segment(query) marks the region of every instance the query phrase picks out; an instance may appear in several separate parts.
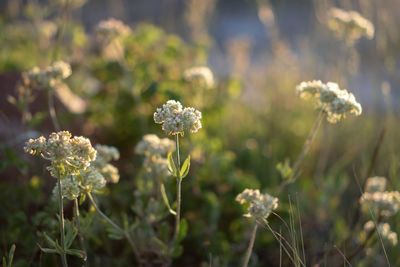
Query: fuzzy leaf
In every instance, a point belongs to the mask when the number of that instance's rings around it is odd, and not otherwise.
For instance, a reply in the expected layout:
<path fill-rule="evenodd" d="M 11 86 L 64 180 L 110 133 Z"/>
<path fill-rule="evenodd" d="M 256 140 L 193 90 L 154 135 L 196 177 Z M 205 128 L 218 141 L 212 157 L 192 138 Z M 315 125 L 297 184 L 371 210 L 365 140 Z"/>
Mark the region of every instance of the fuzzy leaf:
<path fill-rule="evenodd" d="M 186 177 L 189 171 L 190 167 L 190 154 L 185 160 L 181 168 L 180 173 L 180 178 L 182 179 Z"/>
<path fill-rule="evenodd" d="M 170 172 L 172 176 L 176 177 L 178 173 L 177 170 L 175 163 L 173 159 L 173 156 L 172 152 L 169 152 L 168 155 L 167 160 L 168 158 L 168 169 Z"/>
<path fill-rule="evenodd" d="M 171 214 L 176 215 L 176 213 L 171 207 L 169 203 L 169 201 L 166 193 L 164 184 L 162 182 L 160 188 L 161 193 L 164 203 L 168 209 Z"/>
<path fill-rule="evenodd" d="M 87 257 L 85 252 L 81 250 L 75 249 L 68 249 L 66 250 L 66 254 L 67 254 L 71 255 L 76 256 L 85 260 L 86 260 L 86 256 Z"/>

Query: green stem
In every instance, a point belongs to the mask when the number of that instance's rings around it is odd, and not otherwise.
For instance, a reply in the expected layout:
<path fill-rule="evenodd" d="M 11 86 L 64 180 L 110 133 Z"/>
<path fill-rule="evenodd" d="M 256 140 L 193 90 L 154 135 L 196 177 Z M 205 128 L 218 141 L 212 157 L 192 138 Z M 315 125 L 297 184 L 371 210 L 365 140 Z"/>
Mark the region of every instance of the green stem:
<path fill-rule="evenodd" d="M 102 217 L 114 228 L 118 231 L 124 234 L 125 237 L 132 248 L 133 252 L 134 253 L 139 265 L 140 266 L 141 266 L 140 259 L 140 255 L 137 248 L 132 239 L 128 231 L 124 229 L 119 226 L 106 215 L 99 209 L 91 194 L 92 193 L 87 193 L 87 195 L 90 201 L 95 209 L 98 213 Z"/>
<path fill-rule="evenodd" d="M 86 250 L 84 240 L 84 238 L 81 231 L 80 222 L 80 215 L 79 208 L 78 199 L 74 199 L 74 209 L 75 223 L 78 231 L 78 235 L 81 248 L 84 252 L 86 256 Z M 86 258 L 85 259 L 86 261 Z"/>
<path fill-rule="evenodd" d="M 179 140 L 179 134 L 177 134 L 176 137 L 176 152 L 177 170 L 178 168 L 176 180 L 177 192 L 176 202 L 177 204 L 176 210 L 175 225 L 175 230 L 173 239 L 173 243 L 175 243 L 178 237 L 180 229 L 181 201 L 181 184 L 182 180 L 180 176 L 180 159 Z"/>
<path fill-rule="evenodd" d="M 62 191 L 61 182 L 61 178 L 59 178 L 57 179 L 58 183 L 58 194 L 59 200 L 58 198 L 59 204 L 59 217 L 60 225 L 59 223 L 60 229 L 60 237 L 62 250 L 61 258 L 63 267 L 68 267 L 68 265 L 65 250 L 65 225 L 64 221 L 63 202 Z"/>
<path fill-rule="evenodd" d="M 255 221 L 254 226 L 252 232 L 252 234 L 250 240 L 245 256 L 242 266 L 243 267 L 247 267 L 250 259 L 251 257 L 252 252 L 255 240 L 258 227 L 257 221 L 256 223 Z"/>
<path fill-rule="evenodd" d="M 60 125 L 58 121 L 55 109 L 54 102 L 54 93 L 52 89 L 48 89 L 48 107 L 50 116 L 53 126 L 56 131 L 60 131 Z"/>

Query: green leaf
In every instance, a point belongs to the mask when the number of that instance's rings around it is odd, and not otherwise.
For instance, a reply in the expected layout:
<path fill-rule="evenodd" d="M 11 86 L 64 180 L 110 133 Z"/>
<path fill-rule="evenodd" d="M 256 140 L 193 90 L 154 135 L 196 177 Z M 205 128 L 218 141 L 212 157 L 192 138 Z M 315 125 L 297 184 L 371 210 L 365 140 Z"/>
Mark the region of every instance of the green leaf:
<path fill-rule="evenodd" d="M 182 179 L 186 177 L 189 171 L 190 167 L 190 154 L 185 160 L 181 168 L 180 173 L 180 178 Z"/>
<path fill-rule="evenodd" d="M 76 256 L 85 260 L 86 260 L 87 256 L 85 252 L 81 250 L 75 249 L 67 249 L 66 251 L 66 255 L 67 254 L 71 255 Z"/>
<path fill-rule="evenodd" d="M 79 205 L 82 205 L 86 198 L 86 194 L 81 194 L 79 200 Z"/>
<path fill-rule="evenodd" d="M 66 232 L 64 243 L 64 247 L 66 248 L 69 248 L 72 244 L 76 237 L 78 233 L 78 231 L 71 223 L 67 223 L 65 224 Z"/>
<path fill-rule="evenodd" d="M 13 244 L 10 249 L 8 257 L 8 267 L 11 267 L 12 265 L 14 255 L 16 247 L 16 246 L 17 245 Z"/>
<path fill-rule="evenodd" d="M 186 219 L 182 219 L 180 223 L 179 233 L 178 235 L 178 239 L 177 237 L 178 242 L 182 240 L 186 237 L 188 230 L 188 224 Z"/>
<path fill-rule="evenodd" d="M 45 252 L 43 253 L 56 254 L 60 254 L 59 251 L 55 250 L 57 249 L 44 248 L 39 245 L 38 245 L 41 251 Z"/>
<path fill-rule="evenodd" d="M 165 187 L 163 183 L 161 183 L 160 189 L 161 193 L 164 203 L 168 209 L 171 214 L 176 215 L 176 213 L 171 207 L 169 203 L 169 202 L 166 192 Z"/>
<path fill-rule="evenodd" d="M 173 247 L 172 254 L 171 252 L 173 258 L 178 258 L 183 252 L 183 247 L 180 245 L 176 245 L 175 247 L 174 245 L 174 249 Z"/>
<path fill-rule="evenodd" d="M 177 170 L 175 163 L 173 159 L 173 154 L 174 153 L 170 152 L 168 154 L 168 169 L 170 172 L 172 176 L 176 177 L 178 173 Z"/>
<path fill-rule="evenodd" d="M 48 245 L 51 247 L 55 249 L 56 247 L 56 242 L 44 232 L 43 233 L 43 234 Z"/>

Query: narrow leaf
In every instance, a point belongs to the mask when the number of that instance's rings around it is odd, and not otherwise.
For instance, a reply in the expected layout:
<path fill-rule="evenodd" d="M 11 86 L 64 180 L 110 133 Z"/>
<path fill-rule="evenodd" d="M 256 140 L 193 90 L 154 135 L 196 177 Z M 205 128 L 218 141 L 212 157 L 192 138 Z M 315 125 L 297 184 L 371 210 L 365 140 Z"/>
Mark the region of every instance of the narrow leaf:
<path fill-rule="evenodd" d="M 11 267 L 12 265 L 14 255 L 16 247 L 16 246 L 17 245 L 13 244 L 10 249 L 8 259 L 8 267 Z"/>
<path fill-rule="evenodd" d="M 45 238 L 46 241 L 50 247 L 55 248 L 56 248 L 56 242 L 44 232 L 43 233 L 43 234 Z"/>
<path fill-rule="evenodd" d="M 76 256 L 85 260 L 86 260 L 86 253 L 84 251 L 76 249 L 68 249 L 66 250 L 66 254 L 67 254 L 71 255 Z"/>
<path fill-rule="evenodd" d="M 176 215 L 176 213 L 171 207 L 169 203 L 169 202 L 165 189 L 165 187 L 163 183 L 161 183 L 160 189 L 162 196 L 164 202 L 166 206 L 171 214 Z"/>
<path fill-rule="evenodd" d="M 168 155 L 168 168 L 171 174 L 172 175 L 176 177 L 178 172 L 177 173 L 177 169 L 175 163 L 173 159 L 173 155 L 172 152 L 169 152 Z"/>
<path fill-rule="evenodd" d="M 190 154 L 185 160 L 181 168 L 180 173 L 180 178 L 182 179 L 186 177 L 189 171 L 190 167 Z"/>

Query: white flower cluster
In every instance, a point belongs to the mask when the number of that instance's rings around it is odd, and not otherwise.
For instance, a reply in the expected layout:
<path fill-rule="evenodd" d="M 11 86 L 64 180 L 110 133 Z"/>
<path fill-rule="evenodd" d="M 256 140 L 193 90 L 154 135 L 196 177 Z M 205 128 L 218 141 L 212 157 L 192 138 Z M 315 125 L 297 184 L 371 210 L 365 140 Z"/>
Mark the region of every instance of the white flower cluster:
<path fill-rule="evenodd" d="M 29 139 L 24 148 L 26 152 L 32 155 L 40 155 L 45 159 L 51 161 L 51 166 L 48 168 L 56 179 L 60 176 L 76 174 L 90 166 L 90 164 L 96 157 L 96 151 L 92 146 L 89 139 L 82 137 L 74 137 L 67 131 L 61 131 L 59 132 L 50 134 L 48 139 L 42 136 L 36 139 Z"/>
<path fill-rule="evenodd" d="M 208 67 L 204 66 L 199 66 L 201 67 L 193 67 L 185 70 L 183 74 L 183 76 L 186 81 L 200 83 L 198 84 L 203 85 L 208 89 L 212 89 L 215 85 L 214 77 L 212 72 Z"/>
<path fill-rule="evenodd" d="M 54 89 L 57 85 L 62 83 L 62 81 L 70 76 L 72 72 L 69 64 L 62 61 L 56 61 L 51 65 L 43 69 L 35 67 L 28 71 L 23 73 L 24 84 L 31 87 L 35 88 Z"/>
<path fill-rule="evenodd" d="M 105 179 L 108 182 L 114 183 L 118 183 L 119 179 L 120 178 L 118 169 L 113 165 L 108 162 L 110 162 L 114 160 L 118 160 L 120 156 L 118 149 L 112 146 L 102 145 L 97 144 L 99 145 L 94 146 L 97 152 L 97 156 L 96 159 L 92 162 L 92 166 L 96 168 L 99 172 Z"/>
<path fill-rule="evenodd" d="M 240 204 L 244 204 L 248 205 L 248 213 L 244 215 L 247 217 L 252 217 L 256 219 L 267 219 L 270 214 L 278 207 L 278 198 L 273 197 L 268 194 L 261 194 L 259 190 L 246 189 L 236 197 L 236 201 L 240 203 Z"/>
<path fill-rule="evenodd" d="M 332 82 L 324 83 L 318 80 L 314 80 L 312 81 L 302 82 L 295 88 L 299 96 L 304 99 L 313 99 L 316 103 L 318 108 L 322 109 L 323 112 L 326 113 L 328 122 L 332 123 L 336 123 L 341 120 L 345 118 L 348 114 L 352 114 L 356 116 L 361 115 L 362 111 L 362 107 L 356 100 L 353 94 L 344 89 L 339 88 L 338 84 Z"/>
<path fill-rule="evenodd" d="M 111 19 L 104 20 L 99 22 L 96 28 L 96 32 L 97 34 L 101 39 L 110 40 L 116 39 L 116 38 L 128 35 L 131 31 L 130 27 L 126 25 L 121 21 L 113 18 L 109 18 Z"/>
<path fill-rule="evenodd" d="M 156 177 L 165 177 L 169 175 L 168 166 L 168 162 L 166 156 L 169 152 L 173 152 L 175 149 L 175 142 L 167 138 L 160 138 L 156 135 L 152 134 L 146 134 L 142 139 L 137 145 L 135 149 L 136 154 L 145 155 L 145 159 L 143 163 L 144 169 L 150 174 Z"/>
<path fill-rule="evenodd" d="M 396 232 L 392 231 L 390 225 L 387 223 L 379 223 L 376 228 L 384 242 L 385 242 L 393 246 L 397 245 L 398 241 L 398 237 Z M 375 223 L 372 221 L 368 221 L 364 226 L 364 230 L 367 232 L 369 232 L 375 229 Z"/>
<path fill-rule="evenodd" d="M 371 177 L 366 180 L 365 187 L 364 191 L 370 193 L 378 192 L 382 192 L 385 191 L 387 183 L 387 179 L 385 177 L 381 177 L 375 176 L 377 177 Z"/>
<path fill-rule="evenodd" d="M 38 155 L 51 162 L 50 166 L 47 168 L 53 177 L 60 179 L 63 197 L 67 198 L 71 200 L 76 198 L 89 192 L 96 192 L 105 186 L 106 182 L 105 176 L 114 182 L 119 179 L 118 170 L 108 162 L 119 157 L 119 153 L 115 148 L 103 146 L 97 146 L 99 153 L 94 149 L 88 139 L 83 137 L 73 137 L 67 130 L 51 134 L 47 140 L 44 136 L 35 139 L 29 139 L 24 148 L 27 153 L 34 155 Z M 56 186 L 53 192 L 58 192 L 58 187 Z M 98 159 L 95 158 L 98 154 Z"/>
<path fill-rule="evenodd" d="M 387 217 L 391 216 L 395 214 L 399 211 L 400 207 L 400 192 L 396 191 L 390 191 L 378 192 L 380 191 L 371 193 L 365 192 L 360 198 L 360 203 L 362 207 L 365 211 L 373 210 L 376 214 L 380 214 L 383 216 Z"/>
<path fill-rule="evenodd" d="M 181 103 L 177 101 L 173 100 L 168 100 L 161 108 L 157 108 L 156 112 L 154 114 L 154 121 L 159 124 L 162 124 L 162 128 L 167 134 L 171 135 L 175 135 L 179 134 L 183 135 L 185 131 L 189 131 L 191 133 L 195 133 L 202 127 L 201 120 L 202 116 L 201 112 L 191 107 L 187 107 L 183 108 Z"/>
<path fill-rule="evenodd" d="M 369 39 L 372 39 L 374 35 L 374 26 L 370 21 L 363 17 L 357 12 L 353 11 L 347 11 L 337 8 L 331 8 L 328 13 L 328 27 L 334 32 L 337 37 L 345 40 L 350 43 L 353 43 L 362 37 L 365 37 Z"/>

